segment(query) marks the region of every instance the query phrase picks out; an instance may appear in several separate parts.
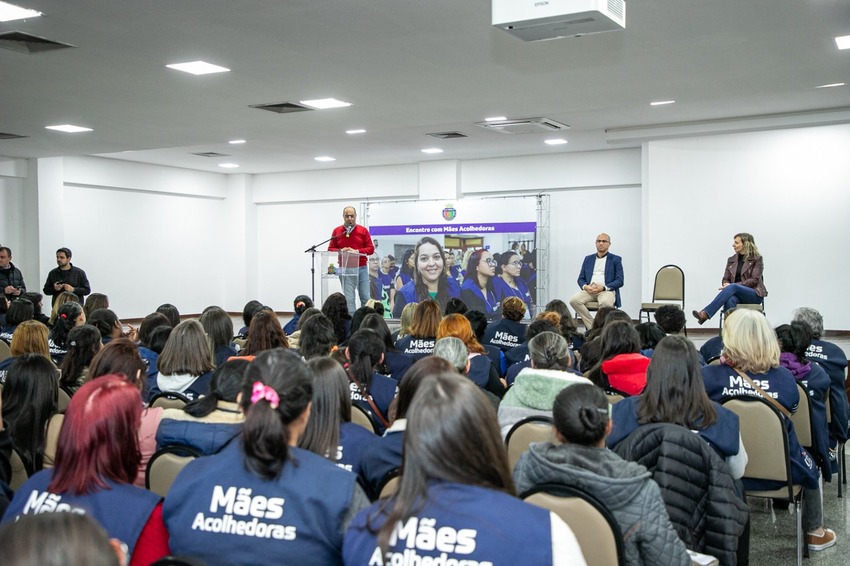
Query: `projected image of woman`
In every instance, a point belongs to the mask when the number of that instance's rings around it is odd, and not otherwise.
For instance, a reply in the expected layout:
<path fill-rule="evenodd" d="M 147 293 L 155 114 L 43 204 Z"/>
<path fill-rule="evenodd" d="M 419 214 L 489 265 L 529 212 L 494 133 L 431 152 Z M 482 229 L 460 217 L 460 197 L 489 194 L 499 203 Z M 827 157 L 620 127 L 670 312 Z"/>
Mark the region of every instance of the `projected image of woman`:
<path fill-rule="evenodd" d="M 520 276 L 523 265 L 522 258 L 515 252 L 509 251 L 504 253 L 500 256 L 498 261 L 497 276 L 493 278 L 493 286 L 497 300 L 501 303 L 507 298 L 513 296 L 521 299 L 526 304 L 526 313 L 524 317 L 527 321 L 531 319 L 532 296 L 525 282 Z"/>
<path fill-rule="evenodd" d="M 482 311 L 489 320 L 497 318 L 499 305 L 493 284 L 496 262 L 489 250 L 481 249 L 476 251 L 470 256 L 467 266 L 467 275 L 461 287 L 461 298 L 470 309 Z"/>
<path fill-rule="evenodd" d="M 438 302 L 441 311 L 445 309 L 447 301 L 451 298 L 460 296 L 460 287 L 455 280 L 445 276 L 445 256 L 442 246 L 432 237 L 423 237 L 415 246 L 413 256 L 415 263 L 413 279 L 396 292 L 393 310 L 393 317 L 398 318 L 406 304 L 412 302 L 420 302 L 429 298 Z"/>

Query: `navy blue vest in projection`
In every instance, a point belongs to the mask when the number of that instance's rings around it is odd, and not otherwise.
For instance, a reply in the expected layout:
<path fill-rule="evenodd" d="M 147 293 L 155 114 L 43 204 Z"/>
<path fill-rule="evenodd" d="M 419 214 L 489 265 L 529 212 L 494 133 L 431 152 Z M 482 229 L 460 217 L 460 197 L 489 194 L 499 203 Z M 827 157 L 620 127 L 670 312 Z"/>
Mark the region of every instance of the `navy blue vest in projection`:
<path fill-rule="evenodd" d="M 414 516 L 399 522 L 389 540 L 389 551 L 384 559 L 387 565 L 412 566 L 421 564 L 479 566 L 489 565 L 532 566 L 552 564 L 552 547 L 550 517 L 549 511 L 531 505 L 501 492 L 475 486 L 441 482 L 431 484 L 425 506 Z M 361 566 L 382 564 L 376 536 L 367 527 L 367 518 L 371 518 L 372 530 L 378 530 L 385 516 L 377 516 L 380 502 L 357 515 L 346 533 L 343 554 L 346 565 Z"/>
<path fill-rule="evenodd" d="M 19 516 L 55 512 L 71 512 L 89 515 L 103 527 L 111 538 L 115 538 L 127 544 L 131 555 L 139 536 L 155 507 L 161 499 L 157 494 L 131 485 L 106 481 L 107 487 L 96 492 L 83 495 L 74 495 L 70 493 L 57 494 L 49 492 L 47 488 L 52 478 L 53 470 L 47 469 L 36 474 L 21 486 L 7 509 L 2 522 L 6 522 Z"/>
<path fill-rule="evenodd" d="M 193 460 L 180 474 L 170 490 L 163 507 L 163 516 L 170 535 L 170 547 L 173 554 L 190 556 L 201 559 L 211 566 L 219 564 L 333 565 L 341 563 L 342 521 L 351 503 L 357 476 L 338 467 L 330 461 L 315 454 L 296 448 L 289 448 L 291 456 L 276 479 L 265 480 L 246 469 L 242 444 L 240 440 L 231 443 L 218 454 Z"/>

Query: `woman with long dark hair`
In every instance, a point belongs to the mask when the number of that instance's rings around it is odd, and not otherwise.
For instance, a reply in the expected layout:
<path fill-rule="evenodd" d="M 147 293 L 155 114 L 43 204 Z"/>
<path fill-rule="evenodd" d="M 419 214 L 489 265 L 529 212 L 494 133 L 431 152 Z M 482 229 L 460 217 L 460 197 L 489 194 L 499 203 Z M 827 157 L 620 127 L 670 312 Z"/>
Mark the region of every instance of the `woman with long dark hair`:
<path fill-rule="evenodd" d="M 556 437 L 560 443 L 533 443 L 521 457 L 514 470 L 514 477 L 518 491 L 524 492 L 540 484 L 551 483 L 573 485 L 597 497 L 614 516 L 624 536 L 624 563 L 629 566 L 661 564 L 690 565 L 691 560 L 684 545 L 678 536 L 670 520 L 658 486 L 644 466 L 627 461 L 605 447 L 605 438 L 612 430 L 607 397 L 601 389 L 591 384 L 577 384 L 564 389 L 556 395 L 552 409 Z"/>
<path fill-rule="evenodd" d="M 729 465 L 732 478 L 742 478 L 748 458 L 741 440 L 737 415 L 708 398 L 704 388 L 698 356 L 693 343 L 683 336 L 668 336 L 660 341 L 647 370 L 646 388 L 641 395 L 627 398 L 613 405 L 612 417 L 614 428 L 607 441 L 612 448 L 642 424 L 667 423 L 676 424 L 698 433 Z"/>
<path fill-rule="evenodd" d="M 172 485 L 164 505 L 163 515 L 171 537 L 172 551 L 176 554 L 191 556 L 211 564 L 263 564 L 300 565 L 308 561 L 315 564 L 332 565 L 340 563 L 343 534 L 351 519 L 367 503 L 354 475 L 341 469 L 322 457 L 297 447 L 309 419 L 312 396 L 312 372 L 298 355 L 288 350 L 276 349 L 262 352 L 249 365 L 240 398 L 240 405 L 245 415 L 242 435 L 217 454 L 197 459 L 187 466 Z"/>
<path fill-rule="evenodd" d="M 314 373 L 312 405 L 309 421 L 298 446 L 328 459 L 342 468 L 357 474 L 360 470 L 360 464 L 363 453 L 379 437 L 361 426 L 351 422 L 352 405 L 349 389 L 349 380 L 343 367 L 336 361 L 328 357 L 311 359 L 308 364 Z"/>
<path fill-rule="evenodd" d="M 393 280 L 393 283 L 390 289 L 390 306 L 394 308 L 396 298 L 398 293 L 405 285 L 414 279 L 415 266 L 414 249 L 409 249 L 404 252 L 400 266 L 397 271 Z"/>
<path fill-rule="evenodd" d="M 392 339 L 390 330 L 385 320 L 378 313 L 366 315 L 363 320 L 360 326 L 361 329 L 368 329 L 377 333 L 384 343 L 385 349 L 385 365 L 389 371 L 389 376 L 397 381 L 401 380 L 414 361 L 412 357 L 397 351 Z"/>
<path fill-rule="evenodd" d="M 642 392 L 646 384 L 646 372 L 649 365 L 650 359 L 640 354 L 640 337 L 631 322 L 619 321 L 606 324 L 600 338 L 601 342 L 601 360 L 592 367 L 585 375 L 597 385 L 607 390 L 613 390 L 628 395 L 637 395 Z"/>
<path fill-rule="evenodd" d="M 88 368 L 94 357 L 102 347 L 101 335 L 96 328 L 90 325 L 85 324 L 74 328 L 68 333 L 67 342 L 68 350 L 62 361 L 59 385 L 67 392 L 72 394 L 87 381 Z"/>
<path fill-rule="evenodd" d="M 230 316 L 221 308 L 217 306 L 210 306 L 205 309 L 199 320 L 207 335 L 210 341 L 216 366 L 223 364 L 227 359 L 238 354 L 232 343 L 233 337 L 233 325 Z"/>
<path fill-rule="evenodd" d="M 468 262 L 466 276 L 461 287 L 461 293 L 460 297 L 469 309 L 482 311 L 490 321 L 498 317 L 499 309 L 499 297 L 495 290 L 493 281 L 496 273 L 496 261 L 488 250 L 478 249 L 470 256 Z"/>
<path fill-rule="evenodd" d="M 26 354 L 16 358 L 10 366 L 6 382 L 2 390 L 2 416 L 7 425 L 14 449 L 19 455 L 29 476 L 43 468 L 47 425 L 49 420 L 57 411 L 58 391 L 56 369 L 50 360 L 38 354 Z"/>
<path fill-rule="evenodd" d="M 445 256 L 442 246 L 433 237 L 423 237 L 415 246 L 413 255 L 415 267 L 413 279 L 396 292 L 393 310 L 393 316 L 398 318 L 406 304 L 412 302 L 421 302 L 428 299 L 434 300 L 438 303 L 440 312 L 444 309 L 447 302 L 451 297 L 460 297 L 460 287 L 454 279 L 448 277 L 445 272 Z"/>
<path fill-rule="evenodd" d="M 8 307 L 6 314 L 5 323 L 0 331 L 0 339 L 10 345 L 14 331 L 20 323 L 34 319 L 34 306 L 32 302 L 25 298 L 17 298 Z M 6 299 L 3 295 L 3 302 L 5 303 Z"/>
<path fill-rule="evenodd" d="M 122 377 L 110 375 L 85 383 L 73 397 L 66 411 L 58 441 L 55 468 L 43 470 L 32 477 L 20 488 L 3 518 L 4 523 L 23 515 L 63 511 L 90 514 L 112 536 L 128 546 L 131 557 L 130 565 L 150 564 L 169 553 L 167 533 L 162 520 L 160 497 L 147 490 L 132 486 L 141 459 L 135 430 L 139 427 L 142 403 L 138 390 Z"/>
<path fill-rule="evenodd" d="M 384 343 L 378 334 L 373 331 L 364 329 L 358 331 L 353 334 L 345 353 L 348 363 L 348 373 L 351 384 L 350 389 L 351 400 L 374 414 L 385 427 L 388 419 L 390 405 L 396 393 L 398 382 L 383 373 L 387 370 L 382 367 L 385 355 Z"/>
<path fill-rule="evenodd" d="M 752 235 L 748 233 L 737 233 L 733 239 L 733 249 L 735 253 L 728 258 L 721 284 L 720 291 L 716 296 L 704 309 L 691 311 L 693 315 L 701 325 L 714 316 L 716 312 L 722 308 L 726 310 L 734 309 L 738 304 L 761 304 L 768 293 L 765 287 L 763 276 L 764 263 Z"/>
<path fill-rule="evenodd" d="M 49 334 L 48 340 L 51 357 L 58 366 L 61 363 L 68 350 L 67 340 L 70 330 L 77 326 L 86 324 L 86 315 L 81 304 L 74 302 L 68 302 L 60 306 L 57 312 L 58 316 Z"/>
<path fill-rule="evenodd" d="M 245 371 L 249 364 L 248 360 L 236 358 L 217 367 L 213 373 L 210 385 L 210 394 L 190 402 L 180 409 L 165 409 L 156 432 L 156 443 L 158 449 L 171 444 L 179 444 L 191 446 L 206 455 L 216 453 L 240 432 L 244 417 L 237 403 L 237 398 L 242 388 Z"/>
<path fill-rule="evenodd" d="M 379 563 L 393 564 L 431 557 L 445 561 L 464 561 L 499 564 L 585 564 L 573 532 L 555 514 L 517 499 L 508 466 L 507 454 L 492 407 L 484 395 L 471 381 L 456 374 L 443 373 L 432 376 L 421 384 L 409 410 L 404 438 L 404 464 L 397 493 L 359 514 L 345 535 L 344 564 L 357 565 Z M 433 537 L 419 537 L 423 530 L 444 534 Z"/>
<path fill-rule="evenodd" d="M 346 342 L 351 332 L 351 315 L 348 310 L 346 296 L 339 292 L 329 295 L 322 306 L 322 313 L 333 323 L 334 329 L 337 339 L 337 344 L 342 344 Z"/>

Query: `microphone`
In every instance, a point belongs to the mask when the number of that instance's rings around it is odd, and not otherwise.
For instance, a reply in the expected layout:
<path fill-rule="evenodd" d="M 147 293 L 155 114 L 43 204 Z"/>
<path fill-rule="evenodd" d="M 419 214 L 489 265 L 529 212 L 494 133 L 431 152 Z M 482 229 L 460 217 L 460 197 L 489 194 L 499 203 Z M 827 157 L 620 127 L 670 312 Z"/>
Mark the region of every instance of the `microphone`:
<path fill-rule="evenodd" d="M 353 231 L 354 227 L 354 225 L 345 225 L 345 230 L 346 236 L 349 236 L 352 231 Z"/>

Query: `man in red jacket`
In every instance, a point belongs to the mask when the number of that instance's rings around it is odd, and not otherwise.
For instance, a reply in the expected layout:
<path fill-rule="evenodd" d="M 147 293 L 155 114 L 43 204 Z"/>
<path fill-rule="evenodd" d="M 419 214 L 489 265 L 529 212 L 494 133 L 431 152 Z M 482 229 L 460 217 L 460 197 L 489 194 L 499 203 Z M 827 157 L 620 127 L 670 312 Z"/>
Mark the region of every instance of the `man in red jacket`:
<path fill-rule="evenodd" d="M 370 299 L 370 284 L 367 263 L 368 256 L 374 253 L 374 245 L 369 231 L 363 226 L 356 224 L 357 213 L 355 208 L 351 206 L 346 206 L 343 211 L 344 224 L 334 229 L 327 251 L 339 251 L 339 272 L 349 312 L 352 315 L 356 309 L 355 296 L 355 289 L 359 289 L 361 306 L 365 306 L 366 302 Z"/>

